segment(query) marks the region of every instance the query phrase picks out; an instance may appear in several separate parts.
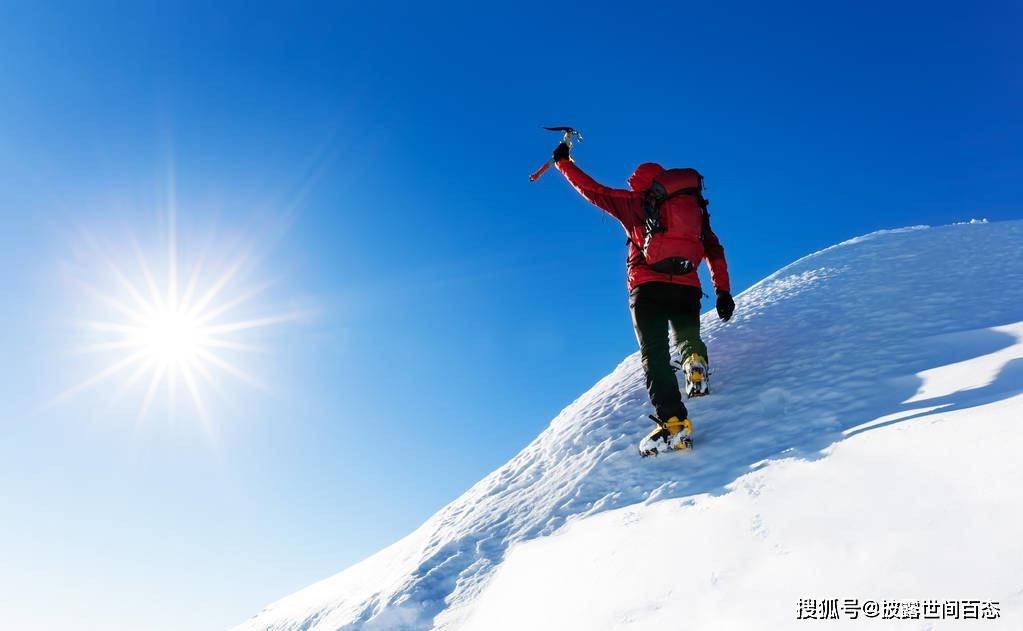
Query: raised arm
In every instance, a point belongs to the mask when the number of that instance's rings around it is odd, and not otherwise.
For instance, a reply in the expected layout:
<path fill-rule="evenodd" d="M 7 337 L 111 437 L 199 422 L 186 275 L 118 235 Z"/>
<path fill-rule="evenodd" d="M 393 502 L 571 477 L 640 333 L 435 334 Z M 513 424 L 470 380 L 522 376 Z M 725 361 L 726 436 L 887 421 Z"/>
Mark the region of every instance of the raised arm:
<path fill-rule="evenodd" d="M 601 185 L 583 171 L 570 159 L 561 159 L 556 162 L 556 166 L 569 182 L 584 198 L 613 216 L 623 223 L 627 228 L 634 224 L 640 216 L 642 209 L 642 200 L 641 195 L 624 189 L 615 189 Z"/>

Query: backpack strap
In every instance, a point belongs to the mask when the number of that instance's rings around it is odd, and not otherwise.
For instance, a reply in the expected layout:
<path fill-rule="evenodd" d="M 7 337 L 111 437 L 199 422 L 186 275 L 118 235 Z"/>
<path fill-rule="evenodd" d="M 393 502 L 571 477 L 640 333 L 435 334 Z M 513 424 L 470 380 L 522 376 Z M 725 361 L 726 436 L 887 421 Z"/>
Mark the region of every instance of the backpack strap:
<path fill-rule="evenodd" d="M 664 189 L 660 188 L 661 195 L 652 187 L 644 193 L 643 206 L 645 213 L 645 231 L 648 239 L 653 234 L 666 231 L 666 229 L 660 219 L 659 210 L 662 203 L 668 197 L 663 195 Z"/>
<path fill-rule="evenodd" d="M 697 197 L 702 199 L 702 189 L 699 187 L 690 187 L 681 189 L 663 198 L 662 202 L 669 199 L 682 195 L 689 195 Z"/>

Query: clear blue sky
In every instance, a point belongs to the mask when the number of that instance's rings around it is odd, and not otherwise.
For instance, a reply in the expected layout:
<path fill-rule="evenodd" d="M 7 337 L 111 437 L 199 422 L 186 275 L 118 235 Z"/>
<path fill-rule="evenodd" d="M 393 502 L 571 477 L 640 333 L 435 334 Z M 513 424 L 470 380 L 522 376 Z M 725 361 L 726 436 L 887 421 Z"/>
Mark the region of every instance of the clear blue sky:
<path fill-rule="evenodd" d="M 525 445 L 563 407 L 635 349 L 624 296 L 623 235 L 617 225 L 577 197 L 555 172 L 533 185 L 525 179 L 555 145 L 542 124 L 573 124 L 586 132 L 576 160 L 597 179 L 618 186 L 642 160 L 697 167 L 706 174 L 716 228 L 726 247 L 737 291 L 800 255 L 880 227 L 1022 217 L 1023 86 L 1019 75 L 1021 11 L 1015 3 L 795 3 L 534 4 L 234 3 L 8 3 L 0 9 L 0 345 L 0 611 L 12 629 L 217 629 L 242 620 L 265 604 L 355 562 L 401 536 Z M 224 401 L 211 417 L 213 439 L 185 406 L 174 415 L 155 409 L 139 424 L 136 404 L 107 404 L 116 381 L 46 406 L 91 367 L 72 351 L 91 303 L 69 279 L 101 267 L 82 246 L 82 232 L 108 244 L 113 258 L 130 260 L 125 233 L 157 251 L 175 197 L 182 249 L 209 233 L 215 250 L 238 235 L 257 234 L 264 253 L 244 281 L 276 280 L 252 307 L 308 313 L 261 336 L 267 350 L 245 367 L 271 385 L 263 392 L 223 377 Z M 983 253 L 949 252 L 950 265 L 981 263 Z"/>

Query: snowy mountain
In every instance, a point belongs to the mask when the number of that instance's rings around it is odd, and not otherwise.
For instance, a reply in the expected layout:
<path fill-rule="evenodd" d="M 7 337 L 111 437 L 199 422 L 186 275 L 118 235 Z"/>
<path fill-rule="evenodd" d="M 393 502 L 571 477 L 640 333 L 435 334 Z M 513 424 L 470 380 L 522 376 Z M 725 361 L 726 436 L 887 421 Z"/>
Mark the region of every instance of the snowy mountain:
<path fill-rule="evenodd" d="M 773 274 L 738 297 L 736 317 L 725 325 L 707 313 L 703 321 L 711 355 L 713 396 L 691 402 L 696 451 L 640 460 L 635 445 L 651 424 L 638 356 L 634 354 L 556 417 L 529 446 L 406 537 L 357 565 L 267 607 L 236 631 L 271 630 L 715 629 L 804 628 L 816 623 L 796 619 L 798 599 L 917 599 L 998 601 L 1000 619 L 984 621 L 983 628 L 1023 628 L 1023 465 L 1017 454 L 1023 432 L 1023 222 L 973 223 L 936 228 L 916 227 L 869 234 L 809 255 Z M 903 628 L 932 628 L 921 619 Z"/>

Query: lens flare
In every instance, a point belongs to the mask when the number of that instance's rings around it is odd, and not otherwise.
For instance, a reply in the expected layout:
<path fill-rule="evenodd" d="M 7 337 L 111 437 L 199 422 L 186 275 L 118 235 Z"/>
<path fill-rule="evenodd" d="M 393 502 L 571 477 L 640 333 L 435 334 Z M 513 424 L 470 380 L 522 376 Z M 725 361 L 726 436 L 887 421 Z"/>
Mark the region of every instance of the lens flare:
<path fill-rule="evenodd" d="M 98 385 L 122 379 L 112 398 L 117 399 L 137 387 L 142 398 L 140 417 L 147 413 L 162 387 L 166 387 L 171 404 L 181 383 L 194 409 L 204 422 L 208 420 L 204 391 L 222 392 L 220 381 L 223 376 L 260 388 L 266 387 L 241 367 L 238 355 L 266 350 L 250 343 L 253 332 L 303 317 L 306 312 L 253 313 L 255 300 L 269 286 L 268 282 L 245 287 L 242 271 L 253 267 L 248 250 L 215 266 L 209 262 L 209 245 L 197 256 L 185 261 L 180 257 L 173 212 L 171 213 L 164 257 L 148 256 L 131 240 L 129 264 L 115 263 L 117 248 L 103 247 L 93 237 L 86 238 L 90 261 L 97 262 L 117 290 L 100 290 L 95 279 L 80 280 L 80 285 L 100 303 L 109 317 L 79 322 L 92 340 L 80 350 L 105 355 L 109 362 L 85 380 L 56 397 L 61 400 Z M 154 274 L 159 258 L 165 259 L 164 274 Z"/>

